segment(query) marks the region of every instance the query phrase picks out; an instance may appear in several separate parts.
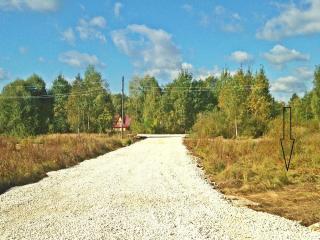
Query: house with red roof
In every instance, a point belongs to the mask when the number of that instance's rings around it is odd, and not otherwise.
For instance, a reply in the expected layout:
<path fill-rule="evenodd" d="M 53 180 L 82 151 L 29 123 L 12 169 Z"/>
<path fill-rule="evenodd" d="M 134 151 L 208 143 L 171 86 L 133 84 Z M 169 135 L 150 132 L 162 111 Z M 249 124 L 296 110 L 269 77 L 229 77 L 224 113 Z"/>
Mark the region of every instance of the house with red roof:
<path fill-rule="evenodd" d="M 120 115 L 118 113 L 114 118 L 113 130 L 116 131 L 121 131 L 122 119 Z M 131 118 L 127 115 L 124 116 L 123 127 L 123 131 L 127 131 L 130 130 L 131 122 Z"/>

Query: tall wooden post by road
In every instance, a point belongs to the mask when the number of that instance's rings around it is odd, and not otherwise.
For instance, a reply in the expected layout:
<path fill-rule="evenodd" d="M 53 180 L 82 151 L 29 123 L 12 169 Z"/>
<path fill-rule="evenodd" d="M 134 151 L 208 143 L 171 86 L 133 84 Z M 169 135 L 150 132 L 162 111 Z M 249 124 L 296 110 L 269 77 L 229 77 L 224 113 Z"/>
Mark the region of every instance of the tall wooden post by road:
<path fill-rule="evenodd" d="M 122 108 L 121 113 L 121 117 L 122 121 L 121 122 L 121 138 L 123 138 L 123 133 L 124 117 L 124 75 L 122 78 L 122 105 L 121 110 Z"/>

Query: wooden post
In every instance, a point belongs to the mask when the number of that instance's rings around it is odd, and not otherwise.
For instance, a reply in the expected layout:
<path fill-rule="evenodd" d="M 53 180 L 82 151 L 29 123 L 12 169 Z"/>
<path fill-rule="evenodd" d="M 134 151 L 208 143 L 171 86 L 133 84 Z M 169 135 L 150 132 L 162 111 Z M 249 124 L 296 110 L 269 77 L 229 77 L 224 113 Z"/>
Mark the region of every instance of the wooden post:
<path fill-rule="evenodd" d="M 124 75 L 122 78 L 122 105 L 121 110 L 122 108 L 121 113 L 121 117 L 122 119 L 121 124 L 121 137 L 123 140 L 123 133 L 124 117 Z"/>

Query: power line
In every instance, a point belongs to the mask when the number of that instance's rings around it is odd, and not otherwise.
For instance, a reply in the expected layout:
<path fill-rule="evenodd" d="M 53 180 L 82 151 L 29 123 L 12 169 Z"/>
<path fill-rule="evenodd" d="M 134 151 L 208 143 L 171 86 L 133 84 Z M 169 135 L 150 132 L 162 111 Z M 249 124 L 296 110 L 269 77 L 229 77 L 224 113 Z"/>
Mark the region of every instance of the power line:
<path fill-rule="evenodd" d="M 14 84 L 13 86 L 20 86 L 28 88 L 38 88 L 38 86 L 34 85 L 26 85 L 23 83 L 16 84 L 18 83 Z M 102 83 L 103 84 L 108 84 L 107 82 L 103 80 L 104 81 L 95 80 L 97 81 L 89 81 L 89 83 L 96 84 Z M 53 83 L 49 83 L 48 85 L 52 84 L 51 85 L 51 89 L 54 86 L 65 86 L 67 85 L 61 84 L 54 84 L 53 86 Z M 3 87 L 9 86 L 15 82 L 10 82 L 12 83 L 9 83 L 5 86 Z M 73 83 L 70 83 L 68 82 L 71 87 Z M 46 87 L 45 87 L 45 89 L 50 89 Z"/>
<path fill-rule="evenodd" d="M 74 94 L 64 94 L 48 95 L 30 96 L 6 96 L 0 95 L 0 99 L 47 99 L 59 97 L 79 96 L 88 96 L 93 92 L 99 92 L 99 91 L 103 92 L 105 90 L 100 88 L 100 89 L 95 90 L 91 90 L 84 92 L 78 92 Z"/>

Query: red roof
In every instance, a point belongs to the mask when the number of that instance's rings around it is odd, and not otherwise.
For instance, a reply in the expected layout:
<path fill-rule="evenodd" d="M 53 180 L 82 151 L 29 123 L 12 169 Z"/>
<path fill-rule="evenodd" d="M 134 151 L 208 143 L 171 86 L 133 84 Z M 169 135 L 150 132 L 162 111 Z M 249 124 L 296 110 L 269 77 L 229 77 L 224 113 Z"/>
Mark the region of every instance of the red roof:
<path fill-rule="evenodd" d="M 116 115 L 114 119 L 114 123 L 113 128 L 121 128 L 121 117 L 120 115 Z M 124 118 L 123 127 L 124 128 L 130 128 L 131 123 L 131 119 L 130 117 L 126 115 Z"/>

